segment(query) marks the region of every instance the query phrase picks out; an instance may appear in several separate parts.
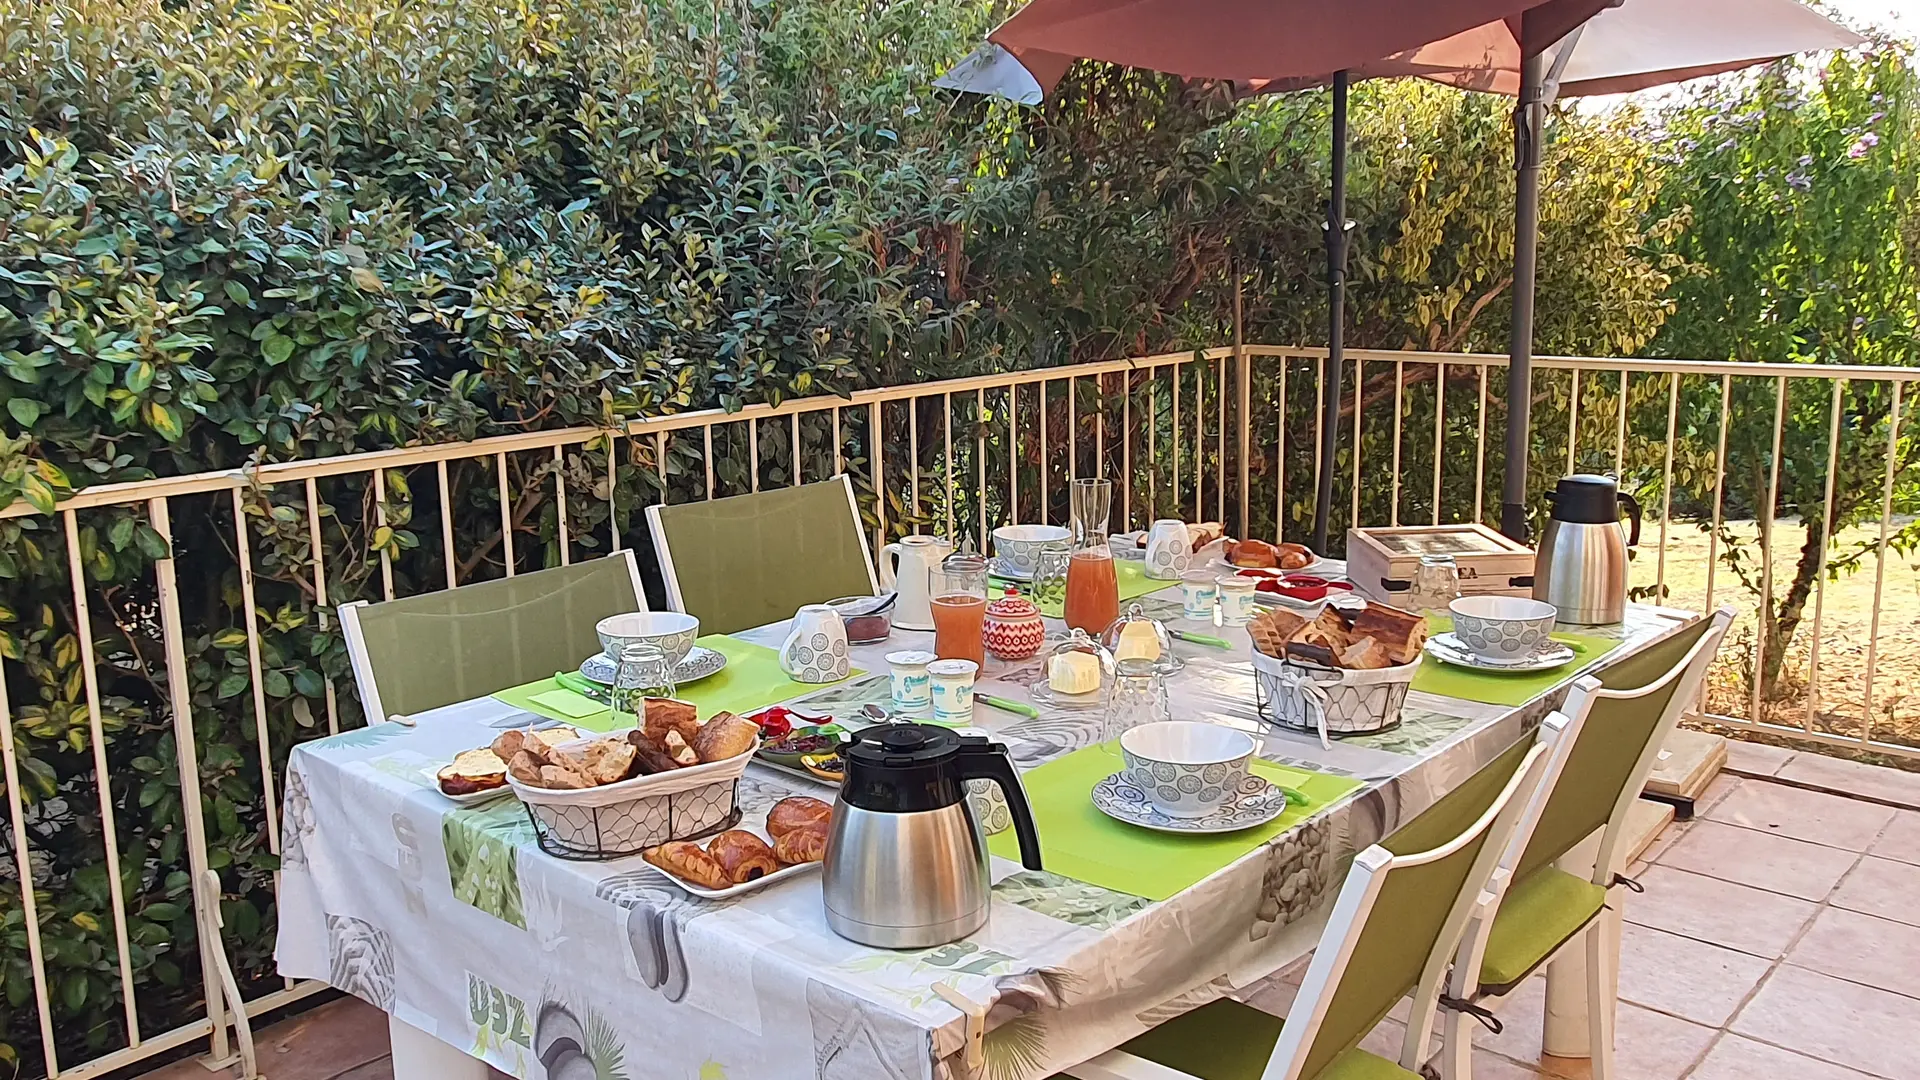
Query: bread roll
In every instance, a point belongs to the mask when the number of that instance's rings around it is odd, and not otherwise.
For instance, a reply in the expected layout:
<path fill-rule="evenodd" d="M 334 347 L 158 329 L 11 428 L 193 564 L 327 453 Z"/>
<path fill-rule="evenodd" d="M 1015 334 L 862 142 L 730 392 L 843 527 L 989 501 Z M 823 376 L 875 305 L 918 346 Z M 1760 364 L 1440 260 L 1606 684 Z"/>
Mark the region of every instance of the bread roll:
<path fill-rule="evenodd" d="M 635 730 L 628 733 L 627 740 L 633 746 L 635 753 L 635 766 L 641 776 L 674 770 L 682 766 L 663 749 L 654 745 L 643 731 Z"/>
<path fill-rule="evenodd" d="M 692 745 L 702 763 L 708 763 L 731 759 L 758 747 L 760 732 L 758 725 L 749 720 L 731 713 L 723 712 L 712 717 L 701 727 L 692 740 Z"/>
<path fill-rule="evenodd" d="M 508 764 L 508 774 L 518 782 L 535 786 L 544 786 L 539 772 L 545 763 L 543 759 L 524 749 L 514 755 Z"/>
<path fill-rule="evenodd" d="M 782 864 L 789 865 L 815 862 L 824 859 L 828 834 L 826 824 L 821 823 L 788 831 L 776 839 L 773 852 Z"/>
<path fill-rule="evenodd" d="M 491 744 L 491 751 L 503 761 L 511 762 L 516 755 L 526 748 L 530 738 L 530 733 L 520 729 L 510 729 L 499 734 Z"/>
<path fill-rule="evenodd" d="M 684 842 L 673 842 L 643 851 L 643 858 L 652 865 L 703 888 L 716 890 L 728 888 L 733 883 L 719 863 L 695 844 Z"/>
<path fill-rule="evenodd" d="M 657 747 L 667 750 L 666 737 L 669 732 L 677 732 L 683 741 L 690 745 L 700 730 L 695 706 L 688 702 L 665 698 L 646 698 L 644 704 L 644 721 L 642 728 Z"/>
<path fill-rule="evenodd" d="M 770 811 L 767 820 L 767 832 L 777 840 L 788 833 L 803 828 L 818 826 L 824 828 L 831 816 L 831 805 L 820 800 L 802 796 L 795 796 L 780 801 Z"/>
<path fill-rule="evenodd" d="M 772 848 L 758 836 L 743 830 L 730 830 L 715 837 L 707 846 L 707 854 L 721 866 L 733 884 L 741 884 L 775 872 L 780 866 Z"/>

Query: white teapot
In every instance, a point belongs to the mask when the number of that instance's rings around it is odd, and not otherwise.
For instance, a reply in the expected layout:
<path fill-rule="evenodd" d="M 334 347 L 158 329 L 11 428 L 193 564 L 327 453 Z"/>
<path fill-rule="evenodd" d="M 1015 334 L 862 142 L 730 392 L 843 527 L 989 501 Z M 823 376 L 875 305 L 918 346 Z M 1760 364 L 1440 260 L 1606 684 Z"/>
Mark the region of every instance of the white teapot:
<path fill-rule="evenodd" d="M 892 622 L 895 629 L 934 630 L 931 608 L 929 572 L 940 566 L 953 549 L 951 544 L 943 538 L 912 534 L 882 548 L 878 568 L 881 589 L 897 593 Z"/>

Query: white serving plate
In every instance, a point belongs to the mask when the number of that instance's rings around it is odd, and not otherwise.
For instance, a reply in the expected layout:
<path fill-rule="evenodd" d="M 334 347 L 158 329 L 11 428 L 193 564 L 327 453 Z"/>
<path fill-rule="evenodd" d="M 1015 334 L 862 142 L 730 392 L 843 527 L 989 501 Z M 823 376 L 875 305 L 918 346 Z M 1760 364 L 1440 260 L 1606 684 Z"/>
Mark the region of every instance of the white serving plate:
<path fill-rule="evenodd" d="M 1551 647 L 1534 656 L 1514 661 L 1505 661 L 1486 658 L 1472 652 L 1450 631 L 1432 636 L 1425 645 L 1425 652 L 1441 662 L 1482 671 L 1508 673 L 1526 673 L 1550 670 L 1564 666 L 1577 658 L 1572 648 L 1560 642 L 1550 642 Z"/>
<path fill-rule="evenodd" d="M 759 878 L 723 889 L 713 890 L 695 885 L 649 862 L 646 866 L 691 895 L 710 900 L 725 900 L 747 894 L 777 882 L 800 876 L 818 868 L 823 864 L 816 862 L 791 865 Z"/>

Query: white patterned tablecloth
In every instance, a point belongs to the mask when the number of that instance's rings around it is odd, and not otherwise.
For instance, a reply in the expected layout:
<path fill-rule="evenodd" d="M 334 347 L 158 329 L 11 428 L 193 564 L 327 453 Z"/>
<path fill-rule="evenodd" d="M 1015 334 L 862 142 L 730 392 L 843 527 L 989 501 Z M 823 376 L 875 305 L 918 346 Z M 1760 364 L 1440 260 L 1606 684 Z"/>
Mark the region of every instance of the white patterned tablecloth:
<path fill-rule="evenodd" d="M 1256 717 L 1246 634 L 1181 621 L 1177 603 L 1158 593 L 1142 602 L 1170 625 L 1220 634 L 1238 643 L 1231 653 L 1180 643 L 1187 667 L 1171 681 L 1176 717 L 1228 723 L 1263 735 L 1263 757 L 1362 779 L 1361 790 L 1174 897 L 1158 903 L 995 859 L 991 922 L 967 940 L 925 951 L 881 951 L 840 939 L 825 926 L 817 875 L 804 875 L 726 903 L 691 898 L 636 857 L 604 863 L 567 862 L 542 853 L 517 799 L 460 809 L 433 788 L 431 769 L 529 716 L 488 697 L 421 715 L 416 728 L 386 723 L 296 747 L 286 777 L 278 963 L 285 976 L 323 979 L 518 1078 L 575 1080 L 542 1064 L 547 1048 L 568 1039 L 584 1047 L 598 1080 L 1016 1080 L 1043 1077 L 1119 1044 L 1164 1018 L 1264 978 L 1314 947 L 1329 899 L 1353 854 L 1426 807 L 1559 704 L 1571 679 L 1517 709 L 1412 693 L 1397 730 L 1320 747 L 1316 738 L 1273 730 Z M 975 716 L 1026 769 L 1099 740 L 1098 710 L 1046 709 L 1033 721 L 978 705 Z M 831 799 L 831 790 L 755 764 L 739 787 L 746 827 L 762 829 L 767 808 L 794 792 Z M 933 989 L 943 981 L 990 1008 L 986 1066 L 969 1069 L 963 1057 L 966 1018 Z M 1662 638 L 1694 618 L 1686 613 L 1633 606 L 1610 661 Z M 886 704 L 887 679 L 880 673 L 803 698 L 808 708 L 848 717 L 866 703 Z M 994 664 L 981 689 L 1022 700 L 1038 666 Z M 932 635 L 898 630 L 885 644 L 855 649 L 856 664 L 884 673 L 883 652 L 928 644 Z M 741 636 L 777 647 L 786 627 L 777 624 Z"/>

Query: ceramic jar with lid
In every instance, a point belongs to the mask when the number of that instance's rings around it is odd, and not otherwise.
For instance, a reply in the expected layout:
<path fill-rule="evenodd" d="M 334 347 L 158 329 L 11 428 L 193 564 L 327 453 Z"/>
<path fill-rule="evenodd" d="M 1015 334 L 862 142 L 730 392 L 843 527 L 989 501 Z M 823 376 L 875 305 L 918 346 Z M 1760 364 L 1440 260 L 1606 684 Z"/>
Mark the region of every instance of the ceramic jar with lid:
<path fill-rule="evenodd" d="M 1045 638 L 1044 622 L 1037 606 L 1010 587 L 1002 597 L 989 603 L 985 611 L 983 637 L 985 648 L 1003 660 L 1020 660 L 1030 658 L 1038 652 Z"/>

